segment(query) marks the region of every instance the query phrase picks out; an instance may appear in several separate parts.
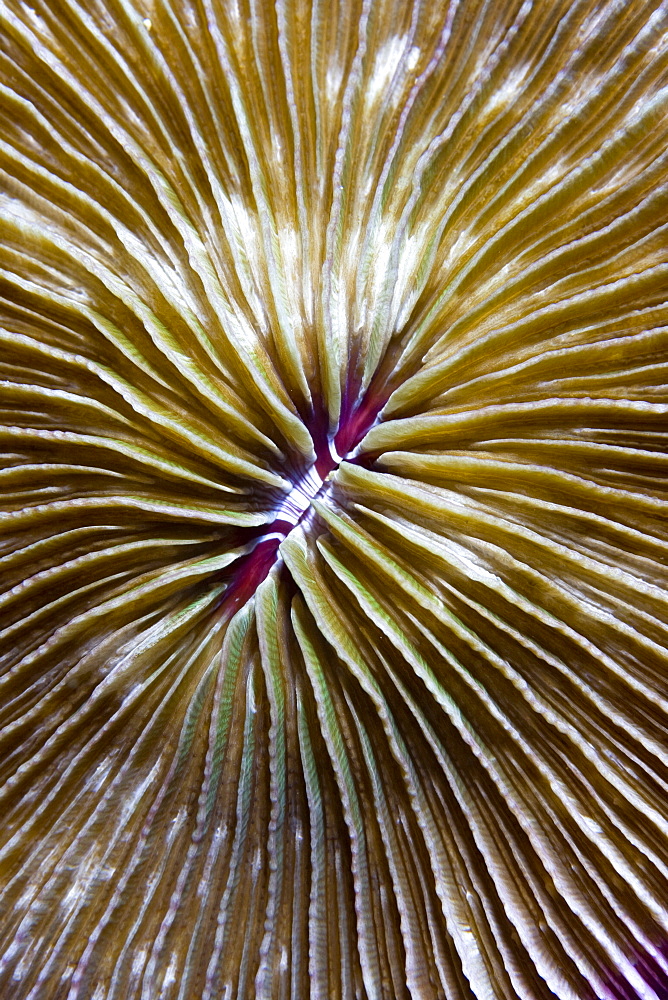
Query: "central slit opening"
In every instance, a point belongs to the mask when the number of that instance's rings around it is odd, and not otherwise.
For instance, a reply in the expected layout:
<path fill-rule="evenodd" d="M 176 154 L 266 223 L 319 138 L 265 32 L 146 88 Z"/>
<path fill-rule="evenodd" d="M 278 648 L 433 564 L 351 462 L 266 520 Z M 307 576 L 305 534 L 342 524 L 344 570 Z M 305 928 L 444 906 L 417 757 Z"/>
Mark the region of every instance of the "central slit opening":
<path fill-rule="evenodd" d="M 282 526 L 286 524 L 288 531 L 299 523 L 305 515 L 313 498 L 322 490 L 325 480 L 315 463 L 295 485 L 278 507 L 273 525 L 274 530 L 282 530 Z M 327 470 L 326 475 L 338 466 L 338 463 L 332 463 L 332 468 Z"/>
<path fill-rule="evenodd" d="M 369 393 L 358 407 L 350 411 L 344 402 L 339 430 L 333 438 L 315 428 L 313 435 L 317 459 L 295 482 L 291 490 L 276 507 L 274 519 L 260 529 L 249 529 L 246 538 L 257 537 L 257 542 L 251 551 L 237 561 L 222 599 L 221 611 L 231 616 L 253 595 L 277 561 L 279 546 L 289 533 L 306 519 L 311 509 L 311 501 L 327 489 L 329 475 L 338 468 L 341 461 L 356 461 L 355 449 L 377 419 L 384 401 Z"/>

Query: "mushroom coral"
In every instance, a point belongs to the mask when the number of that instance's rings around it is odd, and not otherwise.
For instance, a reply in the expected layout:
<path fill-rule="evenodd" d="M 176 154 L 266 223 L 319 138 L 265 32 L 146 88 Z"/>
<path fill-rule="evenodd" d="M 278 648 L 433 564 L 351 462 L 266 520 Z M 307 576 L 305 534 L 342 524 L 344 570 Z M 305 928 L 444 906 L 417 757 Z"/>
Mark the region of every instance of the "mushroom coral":
<path fill-rule="evenodd" d="M 1 0 L 0 37 L 2 563 L 0 710 L 0 996 L 5 1000 L 410 1000 L 664 1000 L 668 994 L 668 580 L 667 413 L 668 4 L 643 0 Z"/>

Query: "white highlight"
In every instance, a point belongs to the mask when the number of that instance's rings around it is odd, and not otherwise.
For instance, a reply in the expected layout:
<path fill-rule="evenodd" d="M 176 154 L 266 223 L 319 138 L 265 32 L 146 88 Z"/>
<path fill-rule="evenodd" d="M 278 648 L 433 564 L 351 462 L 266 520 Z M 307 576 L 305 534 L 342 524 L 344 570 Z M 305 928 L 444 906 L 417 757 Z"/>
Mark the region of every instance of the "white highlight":
<path fill-rule="evenodd" d="M 329 103 L 335 103 L 338 99 L 339 94 L 343 78 L 343 70 L 340 65 L 337 64 L 328 66 L 325 84 L 325 96 Z"/>
<path fill-rule="evenodd" d="M 499 109 L 507 107 L 515 101 L 521 92 L 525 80 L 530 68 L 530 63 L 524 63 L 514 68 L 507 75 L 503 83 L 496 87 L 487 105 L 487 113 L 491 114 Z"/>
<path fill-rule="evenodd" d="M 407 66 L 409 70 L 414 70 L 419 60 L 420 55 L 420 51 L 419 47 L 413 46 L 410 50 L 406 62 Z"/>
<path fill-rule="evenodd" d="M 312 466 L 280 504 L 275 512 L 275 520 L 288 522 L 295 525 L 309 506 L 313 497 L 318 493 L 323 483 L 323 479 Z"/>
<path fill-rule="evenodd" d="M 330 454 L 333 460 L 338 464 L 343 460 L 345 456 L 339 454 L 336 448 L 334 439 L 330 439 L 328 445 Z"/>
<path fill-rule="evenodd" d="M 146 948 L 139 948 L 134 956 L 132 964 L 132 975 L 134 979 L 137 979 L 142 973 L 148 954 Z"/>
<path fill-rule="evenodd" d="M 378 51 L 375 60 L 371 76 L 366 85 L 365 97 L 368 104 L 372 104 L 387 88 L 395 73 L 407 44 L 407 37 L 395 36 L 386 41 Z M 414 54 L 411 49 L 409 60 L 415 59 Z"/>
<path fill-rule="evenodd" d="M 163 990 L 177 981 L 178 960 L 178 956 L 176 952 L 172 952 L 169 965 L 166 971 L 162 986 Z"/>

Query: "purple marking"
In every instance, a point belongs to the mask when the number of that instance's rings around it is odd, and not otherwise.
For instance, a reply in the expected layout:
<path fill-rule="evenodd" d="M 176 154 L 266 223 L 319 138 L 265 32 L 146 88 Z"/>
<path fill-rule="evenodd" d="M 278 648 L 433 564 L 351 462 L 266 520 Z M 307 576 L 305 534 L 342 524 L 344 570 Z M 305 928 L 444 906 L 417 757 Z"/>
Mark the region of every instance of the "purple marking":
<path fill-rule="evenodd" d="M 278 560 L 280 544 L 294 528 L 303 523 L 312 513 L 311 500 L 327 488 L 325 481 L 328 475 L 336 469 L 342 460 L 361 461 L 353 452 L 376 421 L 387 397 L 369 390 L 359 406 L 351 408 L 345 398 L 339 428 L 333 439 L 326 432 L 327 420 L 324 411 L 313 416 L 310 428 L 316 451 L 316 462 L 294 481 L 293 487 L 276 507 L 274 520 L 262 528 L 252 528 L 240 534 L 240 541 L 258 539 L 252 551 L 239 559 L 234 567 L 220 606 L 221 613 L 230 617 L 252 596 Z"/>
<path fill-rule="evenodd" d="M 650 989 L 659 1000 L 668 1000 L 668 946 L 658 947 L 659 958 L 638 947 L 636 959 L 633 963 L 634 969 L 639 973 L 649 990 L 640 992 L 628 982 L 627 978 L 620 970 L 610 973 L 606 985 L 610 997 L 616 1000 L 643 1000 L 650 995 Z"/>

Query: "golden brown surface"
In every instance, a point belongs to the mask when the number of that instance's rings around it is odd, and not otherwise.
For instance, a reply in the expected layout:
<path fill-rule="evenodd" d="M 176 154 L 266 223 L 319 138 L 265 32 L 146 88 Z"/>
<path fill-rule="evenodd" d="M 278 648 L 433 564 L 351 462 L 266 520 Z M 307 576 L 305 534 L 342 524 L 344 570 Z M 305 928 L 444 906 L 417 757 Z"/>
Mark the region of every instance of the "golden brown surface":
<path fill-rule="evenodd" d="M 665 1000 L 668 995 L 668 331 L 668 5 L 657 0 L 363 0 L 0 0 L 0 344 L 2 483 L 0 622 L 0 1000 Z"/>

